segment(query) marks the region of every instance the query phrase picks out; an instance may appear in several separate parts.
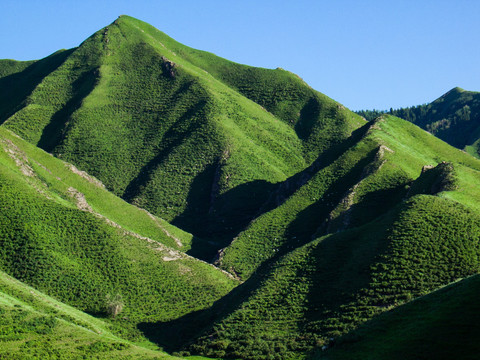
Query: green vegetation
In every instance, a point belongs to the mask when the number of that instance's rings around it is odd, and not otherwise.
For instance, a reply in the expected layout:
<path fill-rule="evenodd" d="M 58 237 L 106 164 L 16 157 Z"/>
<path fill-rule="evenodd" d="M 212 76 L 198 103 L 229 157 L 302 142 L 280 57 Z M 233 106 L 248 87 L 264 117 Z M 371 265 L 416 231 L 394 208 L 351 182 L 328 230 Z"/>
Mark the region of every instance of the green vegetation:
<path fill-rule="evenodd" d="M 137 327 L 139 323 L 147 321 L 171 320 L 190 312 L 207 307 L 235 286 L 235 282 L 217 269 L 188 256 L 173 247 L 182 248 L 181 240 L 189 238 L 180 231 L 137 208 L 122 201 L 106 191 L 96 179 L 73 172 L 71 166 L 26 143 L 4 129 L 0 129 L 0 196 L 2 207 L 0 214 L 0 266 L 6 273 L 83 311 L 101 316 L 105 316 L 106 296 L 120 294 L 124 304 L 122 314 L 110 321 L 116 332 L 127 338 L 139 340 L 143 338 Z"/>
<path fill-rule="evenodd" d="M 473 156 L 480 158 L 480 93 L 468 91 L 456 87 L 431 103 L 407 108 L 393 109 L 389 111 L 366 110 L 356 112 L 368 120 L 372 120 L 377 117 L 387 113 L 407 120 L 417 125 L 457 148 L 463 149 Z"/>
<path fill-rule="evenodd" d="M 317 346 L 322 347 L 380 313 L 428 293 L 457 279 L 477 273 L 480 269 L 478 243 L 480 235 L 480 218 L 475 200 L 461 201 L 478 195 L 480 162 L 453 148 L 408 122 L 392 117 L 386 117 L 368 125 L 346 143 L 341 156 L 319 171 L 304 185 L 279 206 L 256 219 L 224 252 L 222 263 L 247 281 L 213 308 L 189 320 L 203 324 L 204 329 L 192 331 L 192 336 L 199 336 L 189 350 L 210 356 L 268 359 L 298 357 L 311 351 Z M 320 206 L 316 205 L 308 191 L 317 190 Z M 335 184 L 322 193 L 321 179 Z M 461 174 L 468 168 L 470 178 Z M 423 165 L 439 164 L 429 169 Z M 334 203 L 326 206 L 326 199 Z M 186 326 L 180 323 L 171 326 Z M 206 325 L 213 319 L 213 325 Z"/>
<path fill-rule="evenodd" d="M 191 348 L 196 351 L 209 355 L 237 357 L 274 358 L 288 358 L 329 343 L 331 338 L 337 338 L 373 316 L 457 279 L 479 271 L 478 257 L 479 217 L 472 218 L 471 213 L 444 200 L 425 196 L 418 198 L 413 198 L 399 214 L 393 214 L 379 222 L 357 229 L 322 238 L 290 254 L 278 262 L 264 279 L 258 289 L 232 313 L 217 324 Z M 433 208 L 432 219 L 425 219 L 422 213 L 426 206 Z M 398 216 L 391 231 L 385 230 L 392 225 L 393 215 Z M 409 226 L 405 219 L 420 219 Z M 452 239 L 447 244 L 443 239 Z M 417 231 L 427 227 L 428 231 Z"/>
<path fill-rule="evenodd" d="M 166 357 L 157 347 L 180 356 L 195 354 L 219 358 L 282 359 L 345 355 L 350 347 L 362 357 L 371 345 L 377 322 L 389 324 L 382 345 L 398 330 L 395 316 L 417 310 L 422 301 L 431 306 L 433 317 L 415 320 L 420 330 L 437 325 L 442 337 L 452 317 L 446 310 L 458 294 L 466 293 L 465 307 L 474 303 L 465 286 L 452 287 L 453 300 L 424 296 L 455 281 L 480 272 L 480 161 L 416 126 L 411 121 L 475 155 L 478 148 L 476 94 L 455 89 L 430 105 L 393 113 L 407 117 L 411 123 L 378 111 L 362 113 L 377 118 L 368 122 L 311 88 L 291 72 L 248 67 L 184 46 L 149 25 L 124 15 L 73 49 L 60 51 L 46 58 L 30 62 L 0 61 L 0 266 L 0 343 L 0 357 L 63 358 L 145 358 Z M 381 346 L 378 357 L 401 350 L 416 338 L 405 333 L 389 346 Z M 466 357 L 473 353 L 474 347 L 465 349 Z"/>
<path fill-rule="evenodd" d="M 476 359 L 480 346 L 478 339 L 480 335 L 478 326 L 480 310 L 477 296 L 480 289 L 480 277 L 477 275 L 470 278 L 462 280 L 388 312 L 366 323 L 357 330 L 343 337 L 339 338 L 332 349 L 317 355 L 314 359 L 393 359 L 450 359 L 454 358 L 463 359 Z"/>
<path fill-rule="evenodd" d="M 160 351 L 147 349 L 126 341 L 116 336 L 111 332 L 109 324 L 79 311 L 56 300 L 0 272 L 0 358 L 5 359 L 116 359 L 176 359 Z"/>
<path fill-rule="evenodd" d="M 346 138 L 362 122 L 360 118 L 329 98 L 313 90 L 295 75 L 283 70 L 258 69 L 233 63 L 208 53 L 192 49 L 180 44 L 149 25 L 123 15 L 112 24 L 94 34 L 77 48 L 69 51 L 60 66 L 49 65 L 50 72 L 17 107 L 18 111 L 8 117 L 4 125 L 27 140 L 99 178 L 113 193 L 198 236 L 190 253 L 211 261 L 217 250 L 229 244 L 231 240 L 252 218 L 265 200 L 271 185 L 283 181 L 306 167 L 323 151 Z"/>

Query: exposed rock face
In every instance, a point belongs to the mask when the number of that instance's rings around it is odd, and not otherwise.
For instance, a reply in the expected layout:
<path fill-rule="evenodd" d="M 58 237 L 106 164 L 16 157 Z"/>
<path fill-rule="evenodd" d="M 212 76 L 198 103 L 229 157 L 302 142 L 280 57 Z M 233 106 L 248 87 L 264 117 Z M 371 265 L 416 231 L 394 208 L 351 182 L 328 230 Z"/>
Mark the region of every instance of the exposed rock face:
<path fill-rule="evenodd" d="M 167 59 L 166 57 L 162 56 L 163 63 L 162 64 L 162 69 L 164 73 L 165 74 L 169 77 L 173 79 L 176 75 L 175 71 L 176 65 L 175 63 Z"/>
<path fill-rule="evenodd" d="M 432 165 L 424 165 L 422 168 L 421 172 L 422 174 L 426 172 L 426 171 L 434 168 L 434 166 Z"/>

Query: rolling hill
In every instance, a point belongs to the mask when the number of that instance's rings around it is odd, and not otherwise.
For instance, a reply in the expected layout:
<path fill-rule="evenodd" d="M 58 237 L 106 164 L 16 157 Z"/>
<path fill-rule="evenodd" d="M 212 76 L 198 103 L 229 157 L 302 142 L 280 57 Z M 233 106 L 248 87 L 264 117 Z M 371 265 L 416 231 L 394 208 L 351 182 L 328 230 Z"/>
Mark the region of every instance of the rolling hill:
<path fill-rule="evenodd" d="M 349 148 L 331 165 L 331 173 L 328 177 L 322 170 L 278 207 L 259 217 L 226 249 L 221 264 L 247 280 L 226 297 L 195 317 L 187 316 L 184 322 L 200 324 L 198 330 L 178 320 L 160 328 L 171 335 L 177 327 L 182 335 L 192 330 L 193 343 L 188 349 L 205 355 L 232 358 L 292 358 L 312 351 L 317 346 L 325 346 L 373 317 L 461 278 L 476 274 L 480 268 L 478 246 L 480 237 L 479 196 L 477 185 L 480 180 L 480 162 L 409 123 L 395 117 L 386 117 L 364 127 L 362 137 L 354 144 L 348 141 Z M 327 187 L 323 193 L 319 183 L 336 175 L 346 189 L 336 185 Z M 344 179 L 353 177 L 356 181 L 351 185 Z M 316 189 L 318 198 L 311 197 Z"/>
<path fill-rule="evenodd" d="M 111 325 L 127 339 L 142 340 L 142 335 L 136 328 L 140 322 L 162 319 L 169 320 L 193 311 L 207 307 L 234 287 L 236 283 L 229 275 L 207 264 L 185 254 L 193 237 L 147 212 L 123 201 L 106 190 L 101 182 L 76 168 L 27 143 L 3 127 L 0 131 L 0 196 L 2 207 L 0 214 L 0 265 L 3 271 L 21 281 L 82 311 L 102 317 L 109 317 L 105 309 L 109 297 L 119 295 L 123 298 L 122 318 L 114 319 Z"/>
<path fill-rule="evenodd" d="M 86 314 L 72 307 L 66 305 L 14 279 L 2 272 L 0 276 L 0 310 L 1 318 L 0 322 L 1 336 L 0 358 L 5 359 L 79 359 L 83 358 L 108 359 L 114 358 L 119 359 L 179 359 L 160 352 L 144 348 L 122 339 L 112 334 L 107 323 Z"/>
<path fill-rule="evenodd" d="M 33 355 L 71 352 L 76 356 L 112 357 L 167 356 L 156 347 L 179 356 L 197 355 L 237 359 L 282 359 L 348 355 L 350 338 L 360 355 L 371 342 L 377 320 L 389 325 L 387 335 L 405 329 L 394 320 L 397 313 L 410 315 L 417 304 L 436 302 L 438 289 L 476 274 L 480 272 L 480 161 L 409 122 L 387 114 L 368 122 L 326 96 L 312 89 L 293 73 L 280 69 L 270 70 L 242 65 L 182 45 L 148 24 L 123 15 L 73 49 L 61 50 L 39 61 L 0 60 L 0 233 L 1 309 L 4 313 L 9 357 L 31 342 Z M 119 316 L 107 311 L 111 299 L 119 299 L 123 308 Z M 383 348 L 384 353 L 406 351 L 405 342 Z M 74 314 L 84 329 L 102 329 L 88 336 L 68 314 Z M 63 314 L 50 311 L 55 298 Z M 74 340 L 53 337 L 63 330 Z M 28 291 L 34 292 L 43 300 L 33 303 Z M 435 324 L 451 321 L 439 313 Z M 473 292 L 466 292 L 466 303 L 473 304 Z M 447 341 L 448 332 L 440 332 L 441 341 Z M 433 326 L 426 317 L 422 326 Z"/>

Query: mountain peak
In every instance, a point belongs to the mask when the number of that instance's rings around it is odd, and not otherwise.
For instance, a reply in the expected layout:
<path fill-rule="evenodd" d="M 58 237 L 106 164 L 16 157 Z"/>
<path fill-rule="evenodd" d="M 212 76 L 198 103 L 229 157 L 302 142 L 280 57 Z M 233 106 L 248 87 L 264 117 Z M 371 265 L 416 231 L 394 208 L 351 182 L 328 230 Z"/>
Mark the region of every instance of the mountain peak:
<path fill-rule="evenodd" d="M 454 93 L 460 93 L 465 92 L 465 90 L 459 87 L 454 87 L 454 88 L 447 92 L 447 94 Z"/>

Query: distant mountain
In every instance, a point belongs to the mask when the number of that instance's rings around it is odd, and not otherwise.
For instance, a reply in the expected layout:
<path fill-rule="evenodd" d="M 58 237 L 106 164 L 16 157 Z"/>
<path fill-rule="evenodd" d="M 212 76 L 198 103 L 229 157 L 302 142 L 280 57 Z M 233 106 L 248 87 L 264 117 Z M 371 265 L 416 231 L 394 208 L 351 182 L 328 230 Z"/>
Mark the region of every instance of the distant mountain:
<path fill-rule="evenodd" d="M 480 157 L 480 92 L 466 91 L 460 88 L 456 87 L 445 94 L 436 100 L 429 104 L 391 110 L 387 112 L 371 111 L 361 111 L 357 112 L 359 115 L 364 116 L 367 120 L 371 120 L 382 113 L 387 113 L 402 118 L 411 122 L 430 132 L 441 139 L 458 148 L 463 149 L 474 156 Z"/>
<path fill-rule="evenodd" d="M 149 25 L 123 15 L 73 49 L 59 51 L 42 60 L 26 62 L 0 60 L 0 278 L 0 299 L 7 303 L 0 310 L 9 317 L 0 326 L 0 340 L 13 350 L 0 356 L 14 358 L 27 346 L 36 357 L 72 352 L 72 356 L 124 358 L 139 356 L 167 356 L 156 347 L 179 356 L 195 355 L 237 359 L 286 359 L 336 355 L 335 347 L 356 337 L 360 327 L 425 299 L 428 293 L 480 272 L 480 161 L 405 120 L 385 114 L 369 122 L 305 84 L 299 77 L 283 69 L 270 70 L 242 65 L 184 46 Z M 456 91 L 435 105 L 435 115 L 445 105 L 441 118 L 448 119 L 463 91 Z M 461 120 L 452 117 L 449 130 L 459 123 L 474 124 L 476 119 L 466 120 L 466 109 Z M 61 314 L 46 310 L 50 297 L 57 299 Z M 85 340 L 75 325 L 95 331 Z M 403 349 L 399 344 L 386 345 L 386 353 Z M 439 341 L 457 344 L 443 331 Z M 64 340 L 58 320 L 73 340 Z M 28 295 L 29 290 L 44 300 L 35 303 Z M 466 104 L 473 113 L 476 96 Z M 446 327 L 451 318 L 443 317 L 439 321 Z M 419 124 L 433 129 L 435 121 Z M 427 318 L 425 326 L 440 326 Z M 394 331 L 407 331 L 402 323 Z"/>

